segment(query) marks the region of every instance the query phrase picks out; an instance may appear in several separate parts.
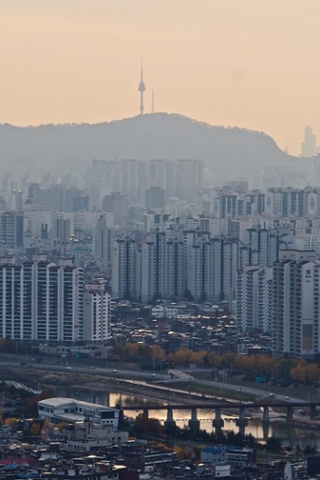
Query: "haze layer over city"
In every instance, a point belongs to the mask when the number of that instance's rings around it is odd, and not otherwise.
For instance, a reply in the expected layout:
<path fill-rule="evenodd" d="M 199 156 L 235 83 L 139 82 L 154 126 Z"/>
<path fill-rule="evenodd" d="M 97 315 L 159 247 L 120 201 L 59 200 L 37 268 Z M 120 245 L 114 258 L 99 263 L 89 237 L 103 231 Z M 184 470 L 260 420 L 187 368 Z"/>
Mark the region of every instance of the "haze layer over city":
<path fill-rule="evenodd" d="M 0 39 L 3 47 L 0 68 L 0 366 L 0 478 L 73 478 L 125 480 L 228 478 L 245 480 L 311 478 L 320 472 L 320 173 L 319 76 L 318 54 L 320 5 L 316 0 L 251 1 L 181 0 L 157 3 L 144 0 L 2 1 L 0 5 Z"/>

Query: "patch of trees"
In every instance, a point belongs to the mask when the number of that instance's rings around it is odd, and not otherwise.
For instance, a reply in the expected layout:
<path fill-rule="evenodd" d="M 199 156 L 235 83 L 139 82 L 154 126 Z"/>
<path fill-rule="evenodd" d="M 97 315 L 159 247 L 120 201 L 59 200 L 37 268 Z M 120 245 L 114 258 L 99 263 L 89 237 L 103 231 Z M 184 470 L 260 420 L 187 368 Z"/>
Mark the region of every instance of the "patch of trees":
<path fill-rule="evenodd" d="M 154 418 L 149 418 L 142 414 L 138 415 L 132 423 L 128 435 L 143 439 L 157 438 L 165 440 L 169 438 L 207 443 L 212 443 L 226 445 L 231 445 L 241 447 L 247 446 L 252 448 L 256 446 L 256 439 L 251 434 L 243 435 L 230 431 L 217 433 L 213 432 L 209 433 L 204 430 L 195 431 L 192 429 L 186 427 L 181 429 L 176 424 L 162 425 L 158 419 Z"/>
<path fill-rule="evenodd" d="M 146 344 L 140 343 L 129 343 L 125 344 L 117 343 L 114 348 L 114 354 L 123 360 L 140 361 L 150 360 L 151 361 L 160 361 L 165 359 L 165 355 L 163 351 L 160 346 L 156 345 L 152 346 Z"/>
<path fill-rule="evenodd" d="M 182 348 L 166 355 L 159 345 L 152 346 L 140 343 L 133 343 L 123 344 L 119 343 L 115 345 L 114 354 L 120 359 L 139 362 L 143 364 L 146 369 L 152 364 L 157 369 L 170 365 L 187 367 L 192 364 L 208 368 L 226 370 L 231 374 L 241 374 L 246 376 L 246 379 L 254 380 L 256 376 L 264 376 L 267 382 L 270 378 L 278 379 L 281 384 L 285 386 L 292 382 L 298 382 L 303 384 L 320 383 L 320 357 L 313 362 L 289 357 L 274 357 L 270 355 L 239 355 L 229 352 L 219 355 L 214 352 L 208 351 L 202 351 L 196 352 L 187 348 Z"/>

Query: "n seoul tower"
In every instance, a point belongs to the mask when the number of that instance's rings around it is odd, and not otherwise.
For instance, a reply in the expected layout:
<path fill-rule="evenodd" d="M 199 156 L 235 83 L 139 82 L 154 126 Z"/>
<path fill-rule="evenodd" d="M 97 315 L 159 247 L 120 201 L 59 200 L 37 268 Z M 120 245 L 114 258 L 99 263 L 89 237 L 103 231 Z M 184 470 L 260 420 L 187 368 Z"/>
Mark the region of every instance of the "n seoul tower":
<path fill-rule="evenodd" d="M 141 77 L 139 85 L 138 90 L 140 93 L 140 114 L 143 115 L 144 111 L 143 94 L 146 89 L 145 86 L 143 79 L 143 64 L 141 61 Z"/>

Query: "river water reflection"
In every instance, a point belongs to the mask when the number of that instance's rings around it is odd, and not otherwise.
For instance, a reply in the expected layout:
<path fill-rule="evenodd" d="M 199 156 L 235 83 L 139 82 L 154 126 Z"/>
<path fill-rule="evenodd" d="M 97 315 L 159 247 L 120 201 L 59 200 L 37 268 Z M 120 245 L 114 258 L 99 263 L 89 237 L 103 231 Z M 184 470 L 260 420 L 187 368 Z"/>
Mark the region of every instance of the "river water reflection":
<path fill-rule="evenodd" d="M 285 446 L 305 448 L 308 445 L 315 447 L 320 451 L 320 440 L 318 431 L 307 427 L 298 427 L 291 424 L 287 423 L 285 418 L 280 418 L 275 421 L 271 421 L 269 428 L 269 437 L 273 435 L 281 439 Z M 118 393 L 85 389 L 77 390 L 72 388 L 59 391 L 59 394 L 65 396 L 85 401 L 97 403 L 114 407 L 120 403 L 125 410 L 125 405 L 129 406 L 141 404 L 141 397 L 137 397 L 133 395 L 122 394 Z M 212 422 L 215 416 L 215 411 L 209 409 L 203 410 L 201 409 L 197 411 L 197 417 L 200 422 L 200 428 L 210 433 L 213 429 Z M 248 424 L 245 431 L 247 434 L 251 434 L 258 440 L 263 440 L 263 431 L 261 419 L 248 418 Z M 187 427 L 191 414 L 190 410 L 187 409 L 183 410 L 173 410 L 173 416 L 177 425 L 181 428 Z M 223 430 L 238 432 L 238 428 L 236 424 L 236 416 L 222 415 L 224 422 L 224 426 Z M 157 418 L 163 423 L 166 419 L 166 410 L 149 410 L 149 418 Z M 135 418 L 142 411 L 137 409 L 137 412 L 129 411 L 124 413 L 133 418 Z"/>

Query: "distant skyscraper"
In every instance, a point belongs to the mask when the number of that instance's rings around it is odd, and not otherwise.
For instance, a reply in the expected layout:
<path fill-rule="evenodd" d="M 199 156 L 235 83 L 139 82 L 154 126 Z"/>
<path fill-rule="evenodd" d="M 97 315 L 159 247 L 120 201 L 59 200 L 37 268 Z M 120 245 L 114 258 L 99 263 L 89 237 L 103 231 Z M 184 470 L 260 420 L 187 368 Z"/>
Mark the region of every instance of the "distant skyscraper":
<path fill-rule="evenodd" d="M 112 236 L 112 230 L 107 227 L 105 215 L 101 214 L 97 220 L 96 225 L 94 229 L 93 236 L 94 254 L 97 265 L 101 271 L 106 271 L 111 262 Z"/>
<path fill-rule="evenodd" d="M 140 93 L 140 113 L 141 115 L 144 113 L 144 109 L 143 94 L 146 89 L 145 86 L 143 78 L 143 64 L 141 64 L 141 77 L 139 85 L 138 90 Z"/>
<path fill-rule="evenodd" d="M 304 141 L 301 145 L 301 156 L 306 157 L 310 157 L 316 155 L 317 151 L 316 140 L 316 136 L 313 132 L 312 128 L 308 125 L 305 129 L 304 134 L 305 132 Z"/>
<path fill-rule="evenodd" d="M 6 211 L 0 213 L 0 244 L 6 247 L 11 249 L 19 247 L 23 247 L 24 235 L 24 230 L 23 226 L 24 218 L 23 213 L 17 212 Z"/>

